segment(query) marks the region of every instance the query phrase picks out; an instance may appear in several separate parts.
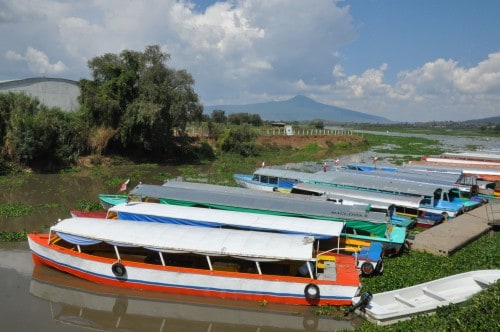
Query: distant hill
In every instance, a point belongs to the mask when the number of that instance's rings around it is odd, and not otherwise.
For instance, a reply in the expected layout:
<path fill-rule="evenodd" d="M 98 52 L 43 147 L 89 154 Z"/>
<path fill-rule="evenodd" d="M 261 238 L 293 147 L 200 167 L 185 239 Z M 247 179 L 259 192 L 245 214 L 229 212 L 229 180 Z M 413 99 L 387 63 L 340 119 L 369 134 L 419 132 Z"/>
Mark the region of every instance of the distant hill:
<path fill-rule="evenodd" d="M 477 124 L 486 124 L 490 123 L 491 124 L 500 124 L 500 116 L 496 116 L 498 117 L 492 117 L 480 119 L 476 119 L 464 121 L 464 122 L 468 123 Z"/>
<path fill-rule="evenodd" d="M 385 118 L 372 115 L 330 105 L 323 104 L 301 95 L 300 95 L 285 101 L 277 101 L 243 105 L 221 105 L 205 106 L 205 113 L 209 115 L 216 109 L 225 111 L 226 115 L 237 113 L 242 113 L 259 114 L 263 120 L 274 121 L 301 121 L 322 120 L 332 122 L 380 123 L 391 123 L 393 122 Z"/>

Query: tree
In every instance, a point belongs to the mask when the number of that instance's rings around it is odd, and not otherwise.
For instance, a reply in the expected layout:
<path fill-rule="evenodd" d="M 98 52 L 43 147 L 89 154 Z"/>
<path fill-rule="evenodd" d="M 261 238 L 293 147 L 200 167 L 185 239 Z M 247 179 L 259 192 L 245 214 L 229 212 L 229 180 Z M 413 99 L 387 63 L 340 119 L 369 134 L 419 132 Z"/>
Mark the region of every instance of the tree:
<path fill-rule="evenodd" d="M 224 110 L 220 110 L 217 109 L 213 110 L 211 116 L 212 120 L 216 123 L 225 123 L 227 122 L 227 118 Z"/>
<path fill-rule="evenodd" d="M 255 142 L 257 135 L 248 125 L 244 125 L 237 128 L 233 128 L 227 129 L 219 140 L 220 149 L 224 152 L 232 152 L 237 153 L 244 157 L 254 156 L 258 156 L 258 151 L 257 146 Z"/>
<path fill-rule="evenodd" d="M 31 98 L 23 94 L 7 95 L 8 103 L 2 105 L 8 105 L 8 117 L 4 123 L 6 132 L 2 152 L 2 156 L 16 163 L 29 166 L 33 168 L 46 169 L 69 165 L 75 161 L 77 154 L 82 148 L 82 142 L 76 127 L 75 114 L 64 112 L 57 108 L 49 108 L 42 104 L 35 98 Z M 1 100 L 6 101 L 2 96 Z"/>
<path fill-rule="evenodd" d="M 170 55 L 161 51 L 157 44 L 146 48 L 144 52 L 125 50 L 118 54 L 107 54 L 90 60 L 88 65 L 92 72 L 93 80 L 80 80 L 81 92 L 80 101 L 84 115 L 92 127 L 110 128 L 109 133 L 116 129 L 115 146 L 134 155 L 143 155 L 156 156 L 161 159 L 169 158 L 190 141 L 183 137 L 188 122 L 201 120 L 203 109 L 193 88 L 194 80 L 191 75 L 184 70 L 175 70 L 164 65 L 169 60 Z"/>
<path fill-rule="evenodd" d="M 228 116 L 228 122 L 235 125 L 246 124 L 250 124 L 254 126 L 260 126 L 263 124 L 263 120 L 261 118 L 259 114 L 239 113 L 233 113 Z"/>

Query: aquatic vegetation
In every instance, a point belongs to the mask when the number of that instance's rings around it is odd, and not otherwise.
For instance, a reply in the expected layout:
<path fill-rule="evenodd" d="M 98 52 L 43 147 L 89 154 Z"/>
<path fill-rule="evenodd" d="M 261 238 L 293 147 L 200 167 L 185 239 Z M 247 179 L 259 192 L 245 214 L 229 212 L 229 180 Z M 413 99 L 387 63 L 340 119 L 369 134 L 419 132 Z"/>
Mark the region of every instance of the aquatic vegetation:
<path fill-rule="evenodd" d="M 9 242 L 15 242 L 26 241 L 27 239 L 27 233 L 24 229 L 23 231 L 7 232 L 0 232 L 0 241 Z"/>
<path fill-rule="evenodd" d="M 35 209 L 32 205 L 29 205 L 21 203 L 8 203 L 6 204 L 0 204 L 0 216 L 5 217 L 19 217 L 28 215 L 32 213 Z"/>
<path fill-rule="evenodd" d="M 449 257 L 438 256 L 421 252 L 411 251 L 400 256 L 384 260 L 385 268 L 383 274 L 372 278 L 362 278 L 363 287 L 362 292 L 367 291 L 377 293 L 410 286 L 432 280 L 455 274 L 473 270 L 499 268 L 500 256 L 500 233 L 494 232 L 483 236 Z M 413 319 L 390 326 L 379 327 L 366 321 L 357 331 L 429 331 L 436 330 L 459 331 L 466 331 L 472 326 L 479 327 L 474 331 L 489 331 L 498 330 L 499 321 L 491 321 L 491 317 L 496 317 L 500 315 L 500 281 L 493 286 L 476 295 L 466 302 L 441 308 L 432 316 L 419 316 Z M 318 308 L 318 314 L 329 315 L 338 315 L 338 307 L 325 307 Z M 479 321 L 478 325 L 471 325 L 475 321 Z"/>
<path fill-rule="evenodd" d="M 87 211 L 98 211 L 103 209 L 101 204 L 100 201 L 96 200 L 95 201 L 85 200 L 79 200 L 77 204 L 77 208 L 78 210 Z"/>

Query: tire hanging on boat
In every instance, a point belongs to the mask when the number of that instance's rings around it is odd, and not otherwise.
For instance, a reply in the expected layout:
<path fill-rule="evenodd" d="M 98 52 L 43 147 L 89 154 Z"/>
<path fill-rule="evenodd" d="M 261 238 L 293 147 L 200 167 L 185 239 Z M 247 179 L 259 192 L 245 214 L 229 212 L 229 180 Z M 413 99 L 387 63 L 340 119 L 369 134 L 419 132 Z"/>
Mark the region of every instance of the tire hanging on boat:
<path fill-rule="evenodd" d="M 121 262 L 117 262 L 113 264 L 111 268 L 114 275 L 118 277 L 123 277 L 126 273 L 126 269 L 123 264 L 119 263 Z"/>
<path fill-rule="evenodd" d="M 316 300 L 320 298 L 320 292 L 319 288 L 316 284 L 310 283 L 308 284 L 307 284 L 304 290 L 304 292 L 306 299 L 312 300 Z"/>

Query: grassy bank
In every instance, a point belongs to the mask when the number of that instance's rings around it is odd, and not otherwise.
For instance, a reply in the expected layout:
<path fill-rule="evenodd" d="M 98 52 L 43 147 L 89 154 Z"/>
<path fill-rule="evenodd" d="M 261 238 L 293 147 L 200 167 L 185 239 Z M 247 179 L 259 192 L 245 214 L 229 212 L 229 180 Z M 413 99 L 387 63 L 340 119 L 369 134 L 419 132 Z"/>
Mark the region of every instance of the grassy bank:
<path fill-rule="evenodd" d="M 132 165 L 133 171 L 128 173 L 134 183 L 144 179 L 146 174 L 157 182 L 180 175 L 187 181 L 202 182 L 234 186 L 233 173 L 251 173 L 264 161 L 268 164 L 280 165 L 297 162 L 321 162 L 326 159 L 370 150 L 380 153 L 390 153 L 392 160 L 415 160 L 416 156 L 427 154 L 438 154 L 445 151 L 438 141 L 417 137 L 394 137 L 382 135 L 364 135 L 365 140 L 355 144 L 340 143 L 323 145 L 311 142 L 299 148 L 283 145 L 270 144 L 259 146 L 259 156 L 244 158 L 237 154 L 227 153 L 218 155 L 215 160 L 202 162 L 197 164 L 178 165 L 172 173 L 165 172 L 160 165 L 152 164 Z M 500 234 L 496 232 L 483 237 L 449 257 L 443 257 L 416 252 L 406 253 L 399 257 L 385 259 L 385 272 L 380 276 L 362 279 L 363 291 L 368 290 L 374 293 L 412 285 L 445 276 L 476 269 L 500 268 Z M 439 310 L 436 315 L 429 317 L 422 317 L 388 327 L 381 328 L 369 323 L 364 324 L 357 330 L 362 331 L 471 331 L 491 331 L 500 330 L 499 320 L 491 318 L 500 316 L 500 287 L 498 284 L 464 304 L 448 306 Z M 116 173 L 120 166 L 129 162 L 122 160 L 109 167 L 75 168 L 60 174 L 65 177 L 77 177 L 85 172 L 106 185 L 105 193 L 110 188 L 117 188 L 123 181 L 124 175 Z M 30 203 L 0 202 L 0 217 L 9 218 L 31 213 Z M 20 177 L 16 176 L 0 178 L 0 182 L 6 190 L 14 190 L 21 185 L 20 181 L 35 181 L 35 176 Z M 0 239 L 4 241 L 14 241 L 25 240 L 26 232 L 0 232 Z M 319 315 L 339 316 L 339 308 L 321 307 L 314 311 Z M 98 197 L 93 201 L 73 201 L 73 208 L 81 208 L 81 204 L 87 204 L 94 207 L 98 206 Z"/>
<path fill-rule="evenodd" d="M 389 259 L 385 259 L 385 268 L 382 275 L 369 278 L 362 278 L 363 290 L 375 293 L 406 287 L 455 274 L 475 270 L 500 268 L 500 232 L 491 232 L 458 251 L 450 257 L 445 257 L 414 251 Z M 500 321 L 491 317 L 500 317 L 500 281 L 493 286 L 464 303 L 451 305 L 440 308 L 434 316 L 420 316 L 416 318 L 389 326 L 382 327 L 366 322 L 357 330 L 363 332 L 376 331 L 500 331 Z M 339 314 L 337 308 L 324 307 L 319 309 L 318 314 L 327 314 L 333 312 L 334 316 Z"/>

